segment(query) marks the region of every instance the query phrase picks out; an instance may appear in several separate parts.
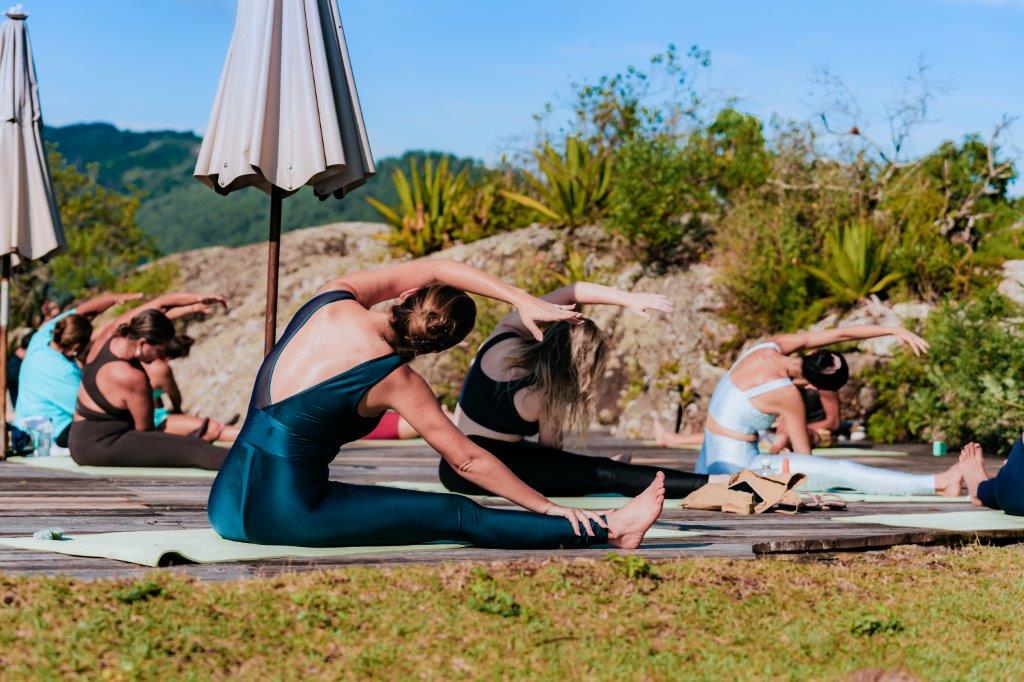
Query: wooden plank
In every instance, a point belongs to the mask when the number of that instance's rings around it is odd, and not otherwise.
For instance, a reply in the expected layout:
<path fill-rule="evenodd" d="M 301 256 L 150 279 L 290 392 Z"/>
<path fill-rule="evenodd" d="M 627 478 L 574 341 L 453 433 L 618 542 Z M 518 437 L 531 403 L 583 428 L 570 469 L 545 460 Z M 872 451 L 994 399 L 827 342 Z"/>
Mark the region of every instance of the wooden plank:
<path fill-rule="evenodd" d="M 849 551 L 867 551 L 908 544 L 921 545 L 959 546 L 976 543 L 1001 545 L 1024 542 L 1024 529 L 979 531 L 969 532 L 917 530 L 911 531 L 824 538 L 809 538 L 790 540 L 776 540 L 754 543 L 751 548 L 755 555 Z"/>

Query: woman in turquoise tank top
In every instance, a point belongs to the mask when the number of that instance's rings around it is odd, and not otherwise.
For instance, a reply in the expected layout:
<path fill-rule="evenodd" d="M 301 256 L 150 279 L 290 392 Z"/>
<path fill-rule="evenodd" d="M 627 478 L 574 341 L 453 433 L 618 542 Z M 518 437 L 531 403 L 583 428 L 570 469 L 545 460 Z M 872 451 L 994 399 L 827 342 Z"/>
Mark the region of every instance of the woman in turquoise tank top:
<path fill-rule="evenodd" d="M 928 345 L 925 340 L 903 328 L 866 325 L 827 330 L 778 335 L 747 350 L 718 383 L 710 401 L 703 442 L 695 470 L 701 473 L 724 474 L 747 468 L 759 469 L 759 462 L 777 471 L 781 469 L 783 457 L 789 460 L 791 471 L 808 475 L 808 490 L 850 489 L 872 494 L 922 494 L 961 495 L 963 477 L 958 463 L 939 475 L 921 475 L 862 465 L 853 462 L 812 456 L 803 399 L 797 387 L 808 384 L 823 390 L 837 391 L 847 382 L 850 372 L 841 353 L 819 350 L 801 355 L 795 354 L 837 343 L 891 336 L 918 355 L 927 351 Z M 794 452 L 786 455 L 760 455 L 758 448 L 758 432 L 769 428 L 781 414 L 784 418 L 783 425 Z"/>
<path fill-rule="evenodd" d="M 260 369 L 242 430 L 215 480 L 209 499 L 209 520 L 219 535 L 235 541 L 308 546 L 382 545 L 454 540 L 491 548 L 538 548 L 581 547 L 606 543 L 621 547 L 636 547 L 660 513 L 665 494 L 662 475 L 623 509 L 604 515 L 558 506 L 522 482 L 496 458 L 470 441 L 446 417 L 426 382 L 406 364 L 417 355 L 442 351 L 460 342 L 473 327 L 476 309 L 466 291 L 513 304 L 531 333 L 540 339 L 539 323 L 580 319 L 573 306 L 549 304 L 469 266 L 450 261 L 420 260 L 342 276 L 330 282 L 298 311 Z M 329 481 L 328 467 L 342 444 L 370 434 L 387 408 L 399 412 L 465 479 L 530 511 L 488 509 L 461 495 L 429 493 Z M 398 299 L 388 310 L 371 310 L 377 303 Z"/>

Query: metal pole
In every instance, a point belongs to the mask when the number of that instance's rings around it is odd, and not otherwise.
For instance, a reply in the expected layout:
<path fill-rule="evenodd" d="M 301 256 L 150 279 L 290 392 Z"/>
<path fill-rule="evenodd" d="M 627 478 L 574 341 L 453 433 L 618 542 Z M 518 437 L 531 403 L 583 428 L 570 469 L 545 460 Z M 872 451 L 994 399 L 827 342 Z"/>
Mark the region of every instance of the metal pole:
<path fill-rule="evenodd" d="M 271 201 L 268 248 L 267 291 L 265 318 L 265 345 L 264 352 L 265 356 L 269 354 L 276 341 L 276 327 L 278 288 L 278 281 L 280 250 L 281 220 L 283 191 L 274 185 L 271 192 Z"/>
<path fill-rule="evenodd" d="M 0 460 L 5 459 L 7 448 L 7 378 L 8 331 L 9 319 L 9 280 L 11 272 L 11 255 L 7 254 L 0 258 Z"/>

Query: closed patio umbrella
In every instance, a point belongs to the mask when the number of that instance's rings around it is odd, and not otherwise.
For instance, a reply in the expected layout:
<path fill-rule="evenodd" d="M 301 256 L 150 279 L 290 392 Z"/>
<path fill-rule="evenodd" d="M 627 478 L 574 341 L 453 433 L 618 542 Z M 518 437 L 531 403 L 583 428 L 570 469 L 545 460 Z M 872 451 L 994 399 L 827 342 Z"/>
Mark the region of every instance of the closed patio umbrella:
<path fill-rule="evenodd" d="M 0 417 L 5 417 L 7 408 L 6 391 L 7 334 L 9 311 L 9 280 L 12 266 L 23 260 L 34 260 L 55 254 L 66 244 L 55 200 L 42 137 L 42 124 L 37 82 L 29 38 L 25 23 L 26 13 L 17 5 L 5 11 L 6 20 L 0 27 Z M 0 418 L 0 443 L 6 444 L 6 422 Z"/>
<path fill-rule="evenodd" d="M 336 0 L 239 0 L 234 31 L 196 166 L 195 177 L 222 195 L 253 185 L 271 195 L 265 335 L 265 353 L 269 353 L 275 339 L 281 212 L 282 199 L 309 184 L 318 198 L 341 197 L 373 177 L 375 170 L 363 121 Z"/>

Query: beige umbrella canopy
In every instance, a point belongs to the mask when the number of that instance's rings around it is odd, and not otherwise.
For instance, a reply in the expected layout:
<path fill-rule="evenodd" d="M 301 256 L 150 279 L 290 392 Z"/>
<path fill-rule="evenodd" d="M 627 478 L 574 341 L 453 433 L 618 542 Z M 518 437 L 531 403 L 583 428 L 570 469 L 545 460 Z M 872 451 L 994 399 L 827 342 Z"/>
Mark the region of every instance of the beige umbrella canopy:
<path fill-rule="evenodd" d="M 375 173 L 336 0 L 239 0 L 235 28 L 195 170 L 196 178 L 222 195 L 252 185 L 271 195 L 266 334 L 266 353 L 273 346 L 275 333 L 281 199 L 309 184 L 319 198 L 338 197 L 365 183 Z"/>
<path fill-rule="evenodd" d="M 6 368 L 10 270 L 20 259 L 31 260 L 53 255 L 66 245 L 54 196 L 42 136 L 42 124 L 37 82 L 28 34 L 25 24 L 26 13 L 17 5 L 5 12 L 6 19 L 0 27 L 0 443 L 6 443 L 6 427 L 2 419 L 6 412 Z"/>

